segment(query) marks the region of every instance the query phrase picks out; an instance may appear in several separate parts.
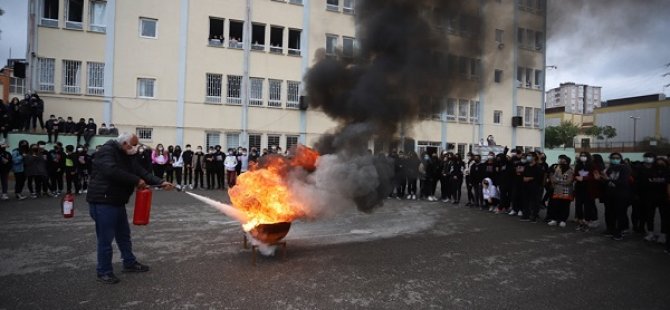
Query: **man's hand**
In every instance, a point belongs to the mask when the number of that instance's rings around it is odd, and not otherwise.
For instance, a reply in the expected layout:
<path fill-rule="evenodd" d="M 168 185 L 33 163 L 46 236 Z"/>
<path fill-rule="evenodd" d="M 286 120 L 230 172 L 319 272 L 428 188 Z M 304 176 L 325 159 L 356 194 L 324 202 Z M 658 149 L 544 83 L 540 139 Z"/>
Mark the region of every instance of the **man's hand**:
<path fill-rule="evenodd" d="M 166 182 L 164 182 L 160 184 L 160 187 L 165 190 L 168 191 L 172 190 L 173 188 L 174 190 L 174 185 L 172 183 Z"/>
<path fill-rule="evenodd" d="M 142 179 L 140 179 L 137 185 L 138 190 L 139 189 L 143 189 L 147 187 L 147 186 L 146 182 Z"/>

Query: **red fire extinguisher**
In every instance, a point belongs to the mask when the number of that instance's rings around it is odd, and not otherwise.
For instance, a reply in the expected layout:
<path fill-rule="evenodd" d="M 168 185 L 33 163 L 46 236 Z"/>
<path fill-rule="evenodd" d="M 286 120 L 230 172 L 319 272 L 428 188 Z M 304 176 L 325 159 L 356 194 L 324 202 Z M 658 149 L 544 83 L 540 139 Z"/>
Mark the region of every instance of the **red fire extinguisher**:
<path fill-rule="evenodd" d="M 75 196 L 71 193 L 68 192 L 64 197 L 61 204 L 62 213 L 65 219 L 66 218 L 72 218 L 74 215 L 74 204 Z"/>
<path fill-rule="evenodd" d="M 152 194 L 151 190 L 145 188 L 143 189 L 137 189 L 136 194 L 135 205 L 133 217 L 133 225 L 147 225 L 149 222 L 150 212 L 151 208 Z"/>

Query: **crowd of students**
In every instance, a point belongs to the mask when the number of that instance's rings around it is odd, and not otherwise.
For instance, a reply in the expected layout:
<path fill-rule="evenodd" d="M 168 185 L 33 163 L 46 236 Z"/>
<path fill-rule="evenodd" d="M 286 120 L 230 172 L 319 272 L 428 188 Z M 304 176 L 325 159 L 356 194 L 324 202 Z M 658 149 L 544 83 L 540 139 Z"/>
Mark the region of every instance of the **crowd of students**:
<path fill-rule="evenodd" d="M 489 153 L 483 160 L 479 155 L 469 153 L 466 160 L 462 160 L 459 155 L 447 152 L 440 154 L 422 154 L 421 160 L 416 153 L 390 152 L 389 159 L 394 163 L 396 188 L 390 196 L 397 199 L 420 199 L 459 204 L 464 181 L 467 194 L 466 205 L 495 213 L 521 217 L 521 221 L 536 223 L 542 220 L 550 226 L 566 227 L 574 201 L 574 219 L 577 231 L 587 231 L 600 227 L 598 211 L 596 201 L 604 203 L 604 218 L 605 228 L 603 234 L 615 240 L 622 240 L 627 233 L 633 232 L 645 235 L 644 240 L 666 243 L 666 251 L 670 251 L 670 244 L 666 238 L 670 225 L 670 170 L 667 156 L 657 156 L 651 153 L 646 153 L 642 162 L 631 162 L 623 159 L 620 153 L 610 153 L 608 163 L 598 154 L 580 153 L 574 165 L 570 157 L 561 155 L 557 164 L 550 166 L 546 163 L 546 155 L 539 152 L 524 153 L 516 150 L 506 150 L 500 154 Z M 655 233 L 655 217 L 658 209 L 661 219 L 661 234 Z M 546 216 L 541 220 L 539 212 L 546 208 Z M 438 183 L 440 187 L 440 197 L 435 197 Z"/>

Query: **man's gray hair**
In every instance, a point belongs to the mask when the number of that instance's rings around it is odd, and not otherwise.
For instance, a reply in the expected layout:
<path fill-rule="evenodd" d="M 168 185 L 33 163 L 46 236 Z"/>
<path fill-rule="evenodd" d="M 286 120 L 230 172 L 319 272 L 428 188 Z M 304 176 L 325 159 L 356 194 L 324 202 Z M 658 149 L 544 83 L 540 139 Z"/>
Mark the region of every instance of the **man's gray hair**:
<path fill-rule="evenodd" d="M 136 136 L 136 134 L 127 132 L 123 132 L 115 139 L 119 144 L 128 143 L 130 143 L 130 141 L 132 138 Z"/>

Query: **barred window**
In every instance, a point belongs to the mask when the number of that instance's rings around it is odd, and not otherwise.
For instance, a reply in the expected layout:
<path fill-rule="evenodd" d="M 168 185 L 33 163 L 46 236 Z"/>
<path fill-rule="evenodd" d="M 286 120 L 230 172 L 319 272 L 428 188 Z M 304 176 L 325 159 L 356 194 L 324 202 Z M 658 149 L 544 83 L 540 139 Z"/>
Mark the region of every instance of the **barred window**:
<path fill-rule="evenodd" d="M 339 11 L 339 0 L 328 0 L 326 1 L 327 5 L 327 10 L 332 11 Z"/>
<path fill-rule="evenodd" d="M 255 148 L 260 151 L 261 145 L 261 135 L 257 134 L 250 134 L 249 137 L 249 148 Z"/>
<path fill-rule="evenodd" d="M 226 149 L 236 149 L 240 146 L 239 142 L 239 138 L 240 134 L 238 133 L 229 133 L 227 134 L 226 135 Z"/>
<path fill-rule="evenodd" d="M 342 56 L 350 58 L 354 57 L 355 45 L 355 39 L 350 37 L 343 37 L 343 49 Z"/>
<path fill-rule="evenodd" d="M 339 38 L 337 35 L 333 35 L 327 34 L 326 37 L 326 54 L 329 55 L 333 56 L 336 54 L 336 50 Z"/>
<path fill-rule="evenodd" d="M 222 87 L 222 74 L 212 74 L 208 73 L 206 76 L 206 95 L 205 102 L 212 103 L 221 103 Z"/>
<path fill-rule="evenodd" d="M 532 118 L 533 108 L 529 107 L 526 107 L 525 109 L 524 122 L 524 126 L 528 127 L 532 126 Z"/>
<path fill-rule="evenodd" d="M 88 78 L 87 93 L 90 95 L 104 95 L 104 69 L 105 63 L 89 62 L 87 64 L 88 68 L 87 73 L 88 71 Z"/>
<path fill-rule="evenodd" d="M 252 106 L 262 106 L 263 104 L 263 85 L 264 79 L 260 78 L 250 78 L 250 92 L 249 105 Z"/>
<path fill-rule="evenodd" d="M 447 108 L 446 110 L 447 120 L 452 120 L 452 121 L 456 119 L 456 108 L 457 100 L 455 99 L 449 98 L 447 101 Z"/>
<path fill-rule="evenodd" d="M 63 60 L 63 69 L 62 92 L 64 93 L 77 94 L 81 92 L 80 82 L 81 78 L 81 61 Z"/>
<path fill-rule="evenodd" d="M 459 100 L 458 111 L 458 117 L 459 121 L 466 122 L 468 121 L 469 103 L 469 101 L 464 99 L 460 99 L 462 100 Z"/>
<path fill-rule="evenodd" d="M 287 136 L 286 139 L 286 149 L 288 150 L 295 146 L 297 146 L 299 138 L 299 136 Z"/>
<path fill-rule="evenodd" d="M 141 98 L 154 98 L 155 96 L 155 81 L 157 80 L 150 78 L 138 78 L 137 89 L 137 96 Z"/>
<path fill-rule="evenodd" d="M 38 63 L 39 91 L 54 92 L 55 90 L 54 82 L 55 68 L 55 59 L 51 58 L 38 58 Z"/>
<path fill-rule="evenodd" d="M 228 91 L 227 96 L 227 103 L 232 104 L 241 105 L 241 83 L 242 77 L 238 76 L 228 75 L 227 78 L 227 87 Z"/>
<path fill-rule="evenodd" d="M 214 147 L 218 145 L 220 145 L 220 133 L 216 132 L 207 132 L 206 134 L 206 138 L 205 145 L 207 149 L 210 147 Z"/>
<path fill-rule="evenodd" d="M 139 127 L 137 128 L 136 129 L 136 134 L 139 140 L 144 141 L 148 141 L 152 140 L 152 136 L 153 128 Z"/>
<path fill-rule="evenodd" d="M 343 3 L 343 12 L 345 13 L 354 14 L 355 0 L 344 0 Z"/>
<path fill-rule="evenodd" d="M 292 108 L 296 109 L 299 108 L 299 102 L 300 96 L 299 92 L 300 82 L 292 81 L 288 81 L 287 84 L 287 102 L 286 107 L 288 108 Z"/>
<path fill-rule="evenodd" d="M 278 135 L 268 135 L 268 148 L 275 146 L 280 147 L 279 142 L 280 144 L 280 136 Z"/>
<path fill-rule="evenodd" d="M 501 124 L 502 122 L 502 113 L 504 113 L 500 110 L 496 110 L 495 109 L 493 119 L 494 117 L 493 123 L 496 124 Z"/>
<path fill-rule="evenodd" d="M 282 106 L 281 97 L 281 91 L 282 81 L 280 80 L 276 80 L 270 79 L 269 82 L 269 101 L 268 106 L 273 107 L 280 107 Z"/>

